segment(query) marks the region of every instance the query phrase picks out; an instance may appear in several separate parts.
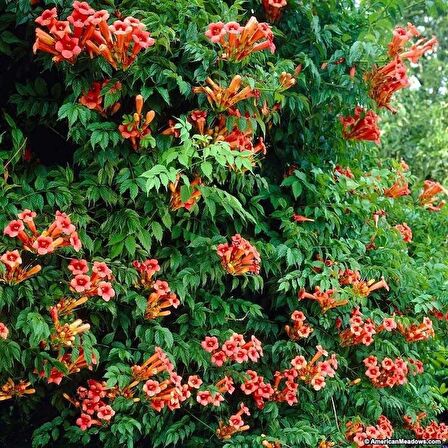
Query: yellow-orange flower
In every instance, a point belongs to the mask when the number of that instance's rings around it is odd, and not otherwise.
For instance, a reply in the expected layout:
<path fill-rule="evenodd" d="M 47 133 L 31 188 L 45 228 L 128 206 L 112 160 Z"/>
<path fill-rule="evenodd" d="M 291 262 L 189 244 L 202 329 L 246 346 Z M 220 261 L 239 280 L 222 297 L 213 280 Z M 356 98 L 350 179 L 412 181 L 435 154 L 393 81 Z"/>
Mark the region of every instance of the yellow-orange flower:
<path fill-rule="evenodd" d="M 184 208 L 189 211 L 197 202 L 201 196 L 201 191 L 197 187 L 202 184 L 201 177 L 197 177 L 189 184 L 192 188 L 192 192 L 189 198 L 185 202 L 181 200 L 181 186 L 179 182 L 179 177 L 175 183 L 170 183 L 169 188 L 171 192 L 170 207 L 173 211 L 177 210 L 180 208 Z"/>
<path fill-rule="evenodd" d="M 241 89 L 242 79 L 240 75 L 235 75 L 228 87 L 224 88 L 213 81 L 210 77 L 206 78 L 206 82 L 208 86 L 193 87 L 193 92 L 197 94 L 205 94 L 211 106 L 215 108 L 219 111 L 224 111 L 232 107 L 243 100 L 256 96 L 256 92 L 249 86 L 242 87 Z"/>

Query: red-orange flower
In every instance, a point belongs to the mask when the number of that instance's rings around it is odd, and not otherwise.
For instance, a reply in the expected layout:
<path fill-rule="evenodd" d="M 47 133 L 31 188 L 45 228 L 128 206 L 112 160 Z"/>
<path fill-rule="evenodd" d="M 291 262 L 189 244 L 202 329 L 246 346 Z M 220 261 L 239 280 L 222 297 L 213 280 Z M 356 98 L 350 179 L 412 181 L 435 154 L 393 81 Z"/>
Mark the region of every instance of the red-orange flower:
<path fill-rule="evenodd" d="M 219 439 L 223 440 L 227 440 L 231 438 L 234 434 L 242 432 L 247 430 L 250 428 L 248 424 L 247 426 L 242 419 L 242 414 L 251 415 L 248 409 L 242 402 L 240 405 L 240 410 L 235 414 L 230 417 L 227 423 L 220 421 L 218 429 L 216 431 L 216 435 Z"/>
<path fill-rule="evenodd" d="M 376 282 L 372 279 L 368 281 L 361 280 L 357 280 L 351 284 L 354 292 L 359 295 L 366 297 L 376 290 L 384 288 L 387 291 L 391 290 L 383 277 L 382 276 L 381 280 Z"/>
<path fill-rule="evenodd" d="M 354 421 L 348 421 L 346 424 L 346 431 L 345 435 L 347 440 L 354 443 L 359 448 L 366 446 L 365 441 L 367 439 L 390 439 L 392 436 L 394 431 L 391 422 L 382 414 L 378 419 L 376 427 L 372 425 L 368 426 L 366 425 L 358 418 Z M 372 445 L 375 446 L 388 446 L 386 445 Z"/>
<path fill-rule="evenodd" d="M 300 223 L 305 222 L 314 222 L 315 220 L 299 214 L 294 214 L 293 216 L 293 220 L 296 222 Z"/>
<path fill-rule="evenodd" d="M 282 13 L 283 8 L 287 6 L 287 0 L 262 0 L 262 4 L 267 18 L 269 21 L 274 22 L 280 19 Z"/>
<path fill-rule="evenodd" d="M 349 167 L 345 167 L 345 168 L 340 165 L 336 165 L 334 169 L 335 177 L 337 178 L 341 176 L 344 176 L 348 178 L 353 179 L 354 177 L 354 175 Z"/>
<path fill-rule="evenodd" d="M 445 201 L 440 201 L 436 204 L 437 196 L 441 193 L 447 193 L 446 189 L 439 183 L 434 181 L 429 180 L 425 180 L 422 191 L 419 196 L 420 204 L 432 211 L 438 211 L 445 205 Z"/>
<path fill-rule="evenodd" d="M 203 110 L 199 110 L 197 109 L 198 110 L 193 110 L 190 115 L 190 120 L 195 124 L 198 129 L 198 130 L 201 135 L 205 133 L 204 132 L 206 121 L 207 115 L 207 111 Z"/>
<path fill-rule="evenodd" d="M 0 262 L 6 266 L 6 272 L 0 273 L 0 283 L 4 283 L 12 285 L 18 284 L 35 275 L 41 270 L 41 265 L 36 265 L 33 267 L 26 268 L 22 268 L 22 259 L 20 254 L 17 250 L 5 252 L 0 258 Z"/>
<path fill-rule="evenodd" d="M 42 13 L 39 17 L 35 19 L 35 22 L 41 26 L 44 27 L 50 28 L 53 24 L 56 19 L 57 15 L 57 10 L 55 6 L 54 8 L 45 10 Z"/>
<path fill-rule="evenodd" d="M 416 323 L 406 326 L 401 323 L 398 323 L 397 326 L 398 331 L 405 337 L 408 342 L 414 342 L 423 341 L 435 336 L 432 321 L 428 317 L 424 317 L 422 324 L 416 324 Z"/>
<path fill-rule="evenodd" d="M 306 317 L 302 312 L 298 311 L 294 311 L 291 316 L 291 320 L 293 321 L 293 326 L 286 325 L 285 330 L 287 334 L 290 339 L 296 341 L 302 338 L 306 338 L 313 332 L 313 328 L 305 323 Z"/>
<path fill-rule="evenodd" d="M 22 264 L 22 260 L 20 254 L 17 249 L 13 251 L 8 251 L 5 253 L 0 257 L 0 261 L 6 265 L 9 269 L 14 269 L 18 267 L 18 266 Z"/>
<path fill-rule="evenodd" d="M 395 183 L 390 187 L 391 188 L 386 189 L 384 193 L 386 197 L 394 198 L 398 198 L 398 197 L 407 195 L 411 194 L 409 189 L 408 184 L 404 177 L 400 176 L 399 176 Z"/>
<path fill-rule="evenodd" d="M 394 57 L 400 54 L 404 48 L 407 42 L 413 38 L 420 35 L 420 32 L 415 28 L 416 27 L 409 22 L 406 28 L 400 27 L 396 27 L 393 31 L 393 37 L 391 41 L 388 46 L 388 52 L 389 56 Z"/>
<path fill-rule="evenodd" d="M 118 128 L 123 138 L 130 140 L 133 148 L 136 152 L 140 147 L 143 139 L 152 132 L 149 126 L 155 117 L 155 112 L 152 110 L 148 111 L 144 117 L 142 113 L 143 105 L 143 98 L 141 95 L 137 95 L 135 99 L 135 113 L 131 116 L 125 116 L 123 122 Z"/>
<path fill-rule="evenodd" d="M 224 269 L 233 276 L 243 275 L 247 273 L 259 274 L 260 270 L 260 264 L 261 258 L 256 248 L 238 234 L 237 234 L 232 237 L 232 242 L 219 245 L 217 249 L 217 254 L 221 259 L 221 263 Z"/>
<path fill-rule="evenodd" d="M 404 59 L 409 59 L 412 63 L 416 64 L 421 57 L 426 53 L 433 50 L 438 44 L 438 40 L 434 37 L 426 41 L 426 39 L 420 39 L 417 43 L 413 44 L 409 50 L 402 53 L 401 56 Z"/>
<path fill-rule="evenodd" d="M 273 34 L 268 24 L 264 23 L 259 23 L 255 17 L 251 17 L 244 27 L 240 26 L 237 22 L 230 22 L 226 24 L 219 22 L 210 24 L 205 34 L 213 43 L 219 43 L 223 50 L 221 58 L 236 61 L 240 61 L 255 52 L 268 49 L 272 52 L 276 51 L 273 41 Z"/>
<path fill-rule="evenodd" d="M 402 237 L 404 242 L 408 243 L 412 241 L 412 230 L 405 222 L 401 224 L 397 224 L 395 227 L 395 229 L 399 231 Z"/>
<path fill-rule="evenodd" d="M 90 330 L 90 324 L 84 323 L 81 319 L 77 319 L 70 323 L 61 324 L 55 315 L 54 324 L 54 330 L 51 336 L 51 344 L 54 349 L 58 349 L 62 347 L 72 347 L 76 337 Z"/>
<path fill-rule="evenodd" d="M 174 183 L 169 183 L 169 188 L 171 192 L 170 207 L 173 211 L 184 208 L 188 211 L 197 203 L 201 196 L 201 192 L 197 187 L 203 184 L 200 177 L 196 177 L 190 184 L 191 190 L 191 194 L 189 198 L 184 202 L 181 198 L 181 185 L 179 179 Z"/>
<path fill-rule="evenodd" d="M 357 105 L 353 116 L 340 117 L 340 120 L 343 126 L 343 135 L 345 139 L 372 141 L 379 145 L 380 142 L 380 130 L 378 126 L 378 116 L 373 110 L 366 111 L 361 107 Z"/>
<path fill-rule="evenodd" d="M 234 106 L 241 101 L 255 96 L 256 94 L 254 90 L 249 86 L 241 88 L 242 80 L 241 75 L 235 75 L 228 87 L 224 88 L 213 81 L 210 77 L 206 78 L 206 83 L 209 85 L 204 87 L 201 86 L 193 88 L 193 92 L 197 94 L 202 93 L 206 95 L 210 105 L 220 111 L 224 111 Z"/>
<path fill-rule="evenodd" d="M 0 339 L 7 339 L 9 333 L 9 329 L 7 327 L 4 323 L 0 322 Z"/>
<path fill-rule="evenodd" d="M 22 221 L 20 220 L 13 220 L 5 227 L 3 233 L 5 233 L 3 234 L 12 238 L 18 237 L 23 231 L 24 229 L 24 225 Z"/>
<path fill-rule="evenodd" d="M 361 276 L 359 272 L 360 271 L 354 271 L 348 268 L 344 270 L 339 272 L 339 282 L 341 286 L 344 286 L 353 284 L 358 281 L 361 280 Z"/>
<path fill-rule="evenodd" d="M 104 10 L 96 11 L 86 2 L 74 1 L 72 12 L 65 21 L 57 19 L 57 12 L 56 8 L 44 11 L 41 16 L 36 19 L 36 23 L 50 32 L 47 32 L 40 28 L 36 28 L 36 40 L 33 48 L 34 52 L 43 51 L 52 54 L 54 62 L 68 61 L 70 63 L 74 63 L 81 52 L 86 51 L 91 57 L 98 56 L 103 57 L 112 67 L 125 69 L 134 62 L 140 51 L 154 45 L 155 41 L 150 37 L 150 33 L 145 30 L 145 25 L 133 17 L 128 17 L 123 20 L 116 20 L 112 25 L 108 26 L 109 13 Z"/>
<path fill-rule="evenodd" d="M 16 384 L 10 377 L 5 384 L 0 387 L 0 402 L 15 397 L 22 397 L 25 395 L 35 394 L 35 389 L 30 387 L 31 383 L 25 380 L 21 380 Z"/>
<path fill-rule="evenodd" d="M 405 415 L 403 419 L 405 423 L 405 428 L 413 431 L 417 439 L 427 439 L 438 440 L 443 441 L 448 440 L 448 426 L 444 423 L 439 423 L 435 421 L 431 421 L 430 423 L 425 426 L 422 424 L 422 420 L 426 418 L 428 414 L 422 412 L 417 415 L 417 417 L 414 423 L 411 417 Z"/>
<path fill-rule="evenodd" d="M 321 291 L 320 287 L 315 287 L 315 290 L 313 294 L 308 293 L 303 289 L 299 290 L 298 296 L 299 300 L 307 299 L 316 300 L 324 313 L 333 308 L 346 305 L 348 302 L 348 300 L 339 300 L 334 297 L 334 295 L 336 292 L 333 288 L 326 291 Z"/>
<path fill-rule="evenodd" d="M 118 102 L 110 106 L 105 109 L 103 106 L 103 102 L 104 98 L 101 92 L 104 87 L 109 83 L 109 79 L 101 82 L 100 81 L 96 81 L 91 85 L 90 89 L 86 92 L 79 98 L 79 102 L 83 105 L 92 110 L 95 110 L 104 116 L 108 113 L 113 114 L 118 111 L 121 106 L 122 105 Z M 117 81 L 111 89 L 110 87 L 110 92 L 114 92 L 121 89 L 121 83 Z"/>
<path fill-rule="evenodd" d="M 388 47 L 389 49 L 389 56 L 393 57 L 398 56 L 404 59 L 408 59 L 413 63 L 417 63 L 420 57 L 424 55 L 427 52 L 433 50 L 438 43 L 437 39 L 434 37 L 428 40 L 423 38 L 412 44 L 410 48 L 406 50 L 406 44 L 415 37 L 419 37 L 420 33 L 412 23 L 408 23 L 406 28 L 400 27 L 396 27 L 393 32 L 393 37 Z"/>
<path fill-rule="evenodd" d="M 365 76 L 366 79 L 370 87 L 369 94 L 372 99 L 376 101 L 378 107 L 383 107 L 388 109 L 392 112 L 396 111 L 390 104 L 392 96 L 395 92 L 409 86 L 409 81 L 407 77 L 407 69 L 402 60 L 398 56 L 392 60 L 392 61 L 381 67 L 376 68 Z"/>

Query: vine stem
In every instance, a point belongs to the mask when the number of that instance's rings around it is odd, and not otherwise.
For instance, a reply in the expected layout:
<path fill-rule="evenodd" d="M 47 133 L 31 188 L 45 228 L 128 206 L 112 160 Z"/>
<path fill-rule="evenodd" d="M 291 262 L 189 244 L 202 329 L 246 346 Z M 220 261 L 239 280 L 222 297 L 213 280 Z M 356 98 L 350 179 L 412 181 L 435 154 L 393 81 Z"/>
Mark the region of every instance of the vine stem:
<path fill-rule="evenodd" d="M 27 139 L 25 138 L 23 142 L 20 146 L 12 156 L 6 163 L 4 166 L 4 170 L 5 169 L 9 166 L 8 165 L 12 163 L 12 161 L 15 157 L 24 147 L 26 145 Z"/>
<path fill-rule="evenodd" d="M 212 431 L 213 433 L 214 434 L 215 434 L 215 430 L 210 426 L 200 419 L 193 414 L 187 409 L 184 410 L 191 416 L 197 420 Z"/>
<path fill-rule="evenodd" d="M 334 401 L 333 397 L 332 395 L 331 400 L 333 409 L 335 418 L 336 425 L 338 429 L 339 432 L 340 430 L 339 425 L 338 423 L 337 414 Z"/>

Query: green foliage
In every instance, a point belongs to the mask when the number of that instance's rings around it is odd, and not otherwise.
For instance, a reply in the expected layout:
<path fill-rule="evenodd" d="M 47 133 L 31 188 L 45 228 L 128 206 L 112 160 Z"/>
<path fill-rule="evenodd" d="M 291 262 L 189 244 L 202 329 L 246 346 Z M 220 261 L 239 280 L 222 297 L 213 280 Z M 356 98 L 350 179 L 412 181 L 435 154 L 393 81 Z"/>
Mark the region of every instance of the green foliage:
<path fill-rule="evenodd" d="M 44 267 L 38 275 L 16 285 L 0 284 L 0 321 L 10 329 L 7 339 L 0 338 L 0 385 L 9 378 L 29 380 L 36 393 L 11 400 L 0 411 L 0 445 L 16 446 L 193 447 L 259 447 L 266 440 L 293 447 L 315 446 L 324 439 L 345 445 L 344 423 L 358 417 L 369 426 L 382 414 L 391 420 L 398 436 L 412 436 L 403 426 L 403 414 L 414 416 L 424 410 L 431 420 L 447 408 L 446 387 L 433 376 L 438 367 L 445 370 L 447 323 L 433 318 L 432 311 L 448 312 L 447 207 L 433 213 L 418 202 L 422 182 L 368 143 L 344 141 L 338 116 L 351 114 L 357 104 L 374 107 L 362 74 L 382 62 L 393 26 L 409 14 L 412 6 L 404 1 L 289 1 L 280 19 L 273 26 L 276 53 L 258 52 L 237 64 L 218 58 L 218 47 L 203 36 L 210 22 L 239 20 L 243 25 L 253 13 L 261 21 L 266 19 L 260 1 L 145 0 L 91 1 L 93 7 L 118 15 L 132 15 L 146 24 L 156 42 L 125 71 L 115 71 L 102 59 L 80 56 L 75 64 L 52 63 L 50 54 L 31 54 L 36 19 L 45 7 L 57 7 L 63 18 L 72 10 L 70 0 L 45 0 L 32 7 L 28 0 L 0 4 L 0 51 L 11 74 L 0 74 L 9 101 L 2 110 L 0 188 L 0 229 L 25 208 L 37 211 L 42 222 L 50 222 L 57 209 L 69 214 L 84 245 L 79 255 L 69 248 L 37 258 Z M 71 396 L 91 378 L 106 381 L 108 387 L 124 389 L 134 379 L 131 367 L 151 357 L 156 346 L 163 348 L 184 380 L 197 373 L 210 388 L 226 374 L 234 379 L 237 390 L 217 408 L 197 404 L 195 392 L 178 410 L 155 412 L 141 392 L 135 396 L 141 401 L 119 397 L 110 402 L 116 413 L 111 422 L 82 431 L 75 423 L 80 413 L 62 395 Z M 116 296 L 109 302 L 89 300 L 78 312 L 91 329 L 74 343 L 95 366 L 65 376 L 60 385 L 49 384 L 38 373 L 67 368 L 45 342 L 53 329 L 48 309 L 70 293 L 68 263 L 72 257 L 106 261 L 113 271 Z M 338 355 L 339 369 L 320 392 L 301 381 L 296 405 L 270 401 L 262 410 L 240 388 L 245 370 L 253 369 L 273 384 L 275 372 L 287 369 L 295 356 L 313 357 L 317 344 Z M 235 126 L 265 139 L 266 156 L 239 150 L 192 125 L 190 112 L 199 109 L 207 111 L 206 129 L 217 124 L 218 114 L 203 95 L 191 91 L 208 77 L 226 87 L 239 74 L 244 84 L 258 90 L 256 96 L 237 103 L 241 117 L 226 115 L 225 128 L 230 133 Z M 436 336 L 425 342 L 409 343 L 397 332 L 376 334 L 373 344 L 341 347 L 336 318 L 347 329 L 351 309 L 357 307 L 378 325 L 393 313 L 404 323 L 421 323 L 424 316 L 431 316 Z M 158 279 L 166 279 L 182 303 L 169 316 L 145 319 L 148 294 L 137 288 L 138 275 L 131 262 L 150 258 L 160 260 Z M 234 332 L 256 337 L 263 342 L 264 356 L 258 363 L 230 364 L 216 368 L 199 343 L 210 334 L 223 341 Z M 425 374 L 409 377 L 408 385 L 376 389 L 364 374 L 363 358 L 369 356 L 415 358 L 425 363 Z M 238 232 L 261 253 L 261 274 L 233 276 L 224 272 L 216 249 Z M 155 110 L 151 132 L 138 152 L 117 131 L 123 116 L 132 121 L 135 95 L 144 96 L 144 112 Z M 94 81 L 121 82 L 120 93 L 104 93 L 104 109 L 120 101 L 120 112 L 104 115 L 78 102 Z M 363 297 L 338 282 L 340 270 L 358 270 L 364 280 L 385 278 L 391 288 Z M 404 123 L 415 118 L 403 109 L 388 119 L 386 141 L 395 156 L 397 144 L 415 145 Z M 323 313 L 315 302 L 297 299 L 298 290 L 313 291 L 316 286 L 324 290 L 335 288 L 348 304 Z M 218 425 L 237 412 L 240 401 L 249 406 L 251 415 L 244 418 L 250 429 L 224 441 L 215 436 Z M 308 339 L 290 341 L 284 329 L 295 309 L 303 311 L 314 330 Z M 438 120 L 436 140 L 443 142 L 444 107 L 426 88 L 423 94 L 432 112 L 422 107 L 417 120 Z M 412 194 L 393 199 L 384 194 L 401 175 L 409 184 Z M 198 190 L 201 196 L 190 208 L 169 206 L 175 187 L 183 204 Z M 394 226 L 406 222 L 412 229 L 413 241 L 406 244 Z M 278 80 L 282 72 L 295 74 L 296 85 L 284 90 Z M 16 249 L 15 239 L 0 238 L 0 252 Z M 350 167 L 355 178 L 335 175 L 335 166 Z M 439 2 L 427 1 L 422 12 L 432 15 Z M 41 136 L 62 135 L 55 146 Z M 386 213 L 375 227 L 373 215 L 381 209 Z M 314 220 L 300 223 L 291 218 L 296 213 Z M 171 126 L 172 119 L 178 138 L 162 132 Z M 418 133 L 419 153 L 428 148 Z M 58 160 L 46 164 L 43 156 L 50 154 Z M 348 73 L 354 64 L 358 70 L 353 80 Z M 260 112 L 266 103 L 268 116 Z M 431 66 L 440 60 L 423 61 Z"/>
<path fill-rule="evenodd" d="M 417 6 L 407 11 L 405 19 L 423 27 L 428 35 L 436 35 L 441 42 L 436 54 L 426 61 L 424 68 L 420 66 L 415 69 L 411 78 L 412 88 L 402 92 L 400 96 L 401 102 L 397 117 L 386 119 L 384 124 L 383 153 L 391 156 L 404 158 L 409 164 L 414 172 L 421 177 L 435 179 L 446 184 L 448 177 L 447 158 L 448 138 L 446 130 L 448 126 L 448 94 L 446 74 L 446 66 L 448 59 L 448 51 L 443 42 L 443 37 L 448 31 L 448 19 L 443 9 L 434 11 L 431 16 L 427 16 L 425 9 Z"/>

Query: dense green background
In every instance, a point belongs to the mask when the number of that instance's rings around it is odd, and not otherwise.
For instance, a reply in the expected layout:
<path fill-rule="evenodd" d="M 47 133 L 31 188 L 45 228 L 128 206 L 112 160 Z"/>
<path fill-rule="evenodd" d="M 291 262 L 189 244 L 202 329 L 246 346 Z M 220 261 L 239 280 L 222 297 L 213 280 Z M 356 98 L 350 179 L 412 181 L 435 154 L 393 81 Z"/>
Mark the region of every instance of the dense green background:
<path fill-rule="evenodd" d="M 86 259 L 107 261 L 117 278 L 117 298 L 110 302 L 90 301 L 79 314 L 92 325 L 91 337 L 82 341 L 85 348 L 98 350 L 100 363 L 93 373 L 85 371 L 64 380 L 59 388 L 39 380 L 33 371 L 56 354 L 41 349 L 36 341 L 48 337 L 51 322 L 46 309 L 67 293 L 67 259 L 75 255 L 69 251 L 45 258 L 42 274 L 16 287 L 0 286 L 0 320 L 10 327 L 10 340 L 0 340 L 0 380 L 29 378 L 38 390 L 34 396 L 0 404 L 0 443 L 4 446 L 120 446 L 260 447 L 263 434 L 288 446 L 316 446 L 322 438 L 344 444 L 344 423 L 358 416 L 367 424 L 374 424 L 381 413 L 391 420 L 398 436 L 411 437 L 412 433 L 402 429 L 402 416 L 426 411 L 432 419 L 447 407 L 442 388 L 446 323 L 434 321 L 436 339 L 410 345 L 397 333 L 379 335 L 372 346 L 340 347 L 334 320 L 339 316 L 346 327 L 351 309 L 359 303 L 364 314 L 377 322 L 398 309 L 411 321 L 420 321 L 433 308 L 447 311 L 447 208 L 432 214 L 417 204 L 423 177 L 447 178 L 442 155 L 446 148 L 446 94 L 435 93 L 444 82 L 446 53 L 440 32 L 446 25 L 446 2 L 364 1 L 358 7 L 351 1 L 291 1 L 275 28 L 276 54 L 258 53 L 242 64 L 216 63 L 217 49 L 202 35 L 210 21 L 247 20 L 253 12 L 262 21 L 263 13 L 260 2 L 183 0 L 92 2 L 92 6 L 141 18 L 157 41 L 127 72 L 114 72 L 102 61 L 82 58 L 73 66 L 52 64 L 49 54 L 32 55 L 34 20 L 41 12 L 41 5 L 31 8 L 28 1 L 0 2 L 1 74 L 3 101 L 2 118 L 0 228 L 26 207 L 39 211 L 42 228 L 58 208 L 70 214 L 80 230 Z M 81 432 L 74 424 L 77 413 L 62 397 L 93 376 L 121 386 L 130 382 L 130 366 L 147 358 L 158 344 L 171 355 L 181 375 L 198 374 L 210 385 L 227 373 L 237 380 L 246 368 L 253 368 L 270 380 L 275 370 L 285 369 L 298 353 L 311 358 L 318 343 L 337 355 L 340 363 L 336 378 L 328 380 L 326 389 L 316 392 L 302 383 L 297 406 L 273 403 L 258 411 L 250 399 L 237 392 L 218 409 L 203 408 L 191 400 L 176 412 L 155 413 L 146 405 L 117 400 L 113 405 L 117 413 L 109 428 Z M 425 59 L 410 71 L 424 81 L 422 89 L 397 95 L 398 115 L 383 118 L 384 142 L 379 150 L 375 145 L 342 140 L 338 116 L 350 114 L 358 103 L 373 108 L 362 73 L 383 63 L 393 27 L 412 18 L 417 26 L 427 22 L 443 43 L 438 58 Z M 199 107 L 208 108 L 204 96 L 192 95 L 191 86 L 202 85 L 208 75 L 226 85 L 236 73 L 256 86 L 270 106 L 279 102 L 283 106 L 271 125 L 257 119 L 257 135 L 265 135 L 269 153 L 255 168 L 245 173 L 230 171 L 226 165 L 245 156 L 215 144 L 204 145 L 186 123 L 186 113 Z M 159 277 L 167 280 L 183 304 L 168 318 L 146 321 L 143 316 L 146 299 L 132 285 L 136 275 L 131 266 L 132 259 L 157 258 L 163 267 Z M 391 288 L 362 299 L 346 288 L 339 293 L 351 304 L 323 315 L 315 303 L 297 301 L 297 290 L 338 287 L 337 272 L 346 267 L 360 270 L 364 279 L 386 278 Z M 230 365 L 224 370 L 211 366 L 199 342 L 210 333 L 224 340 L 233 331 L 256 336 L 264 343 L 265 355 L 259 365 Z M 380 357 L 413 356 L 425 362 L 425 372 L 402 387 L 376 390 L 365 377 L 362 359 L 373 353 Z M 239 232 L 262 253 L 261 275 L 233 278 L 221 269 L 215 246 Z M 136 154 L 116 130 L 123 113 L 131 113 L 135 94 L 145 96 L 145 110 L 155 109 L 155 147 Z M 123 83 L 121 112 L 107 120 L 76 102 L 93 81 L 110 77 Z M 168 182 L 179 172 L 191 178 L 199 173 L 205 182 L 199 204 L 190 210 L 169 211 Z M 219 419 L 227 420 L 242 399 L 251 407 L 250 430 L 224 443 L 213 435 Z M 295 309 L 303 310 L 315 330 L 309 339 L 296 343 L 288 340 L 282 329 Z M 382 193 L 395 182 L 401 155 L 411 163 L 414 175 L 406 173 L 413 194 L 393 201 Z M 299 63 L 303 67 L 296 86 L 283 94 L 276 91 L 276 79 L 283 70 L 291 73 Z M 180 118 L 181 140 L 175 140 L 159 135 L 170 117 Z M 414 232 L 413 242 L 406 245 L 393 226 L 406 221 Z M 350 166 L 356 179 L 334 179 L 334 165 Z M 57 5 L 62 18 L 69 14 L 71 1 L 43 1 L 48 6 Z M 371 214 L 385 208 L 388 217 L 375 229 Z M 297 224 L 290 220 L 294 212 L 316 219 L 313 223 Z M 0 250 L 15 248 L 12 240 L 1 238 Z M 335 267 L 324 266 L 315 256 L 336 261 Z M 376 249 L 367 251 L 366 246 L 376 231 Z M 284 173 L 293 162 L 298 168 L 285 180 Z M 240 107 L 254 113 L 254 103 L 245 101 Z M 352 64 L 358 67 L 354 81 L 347 75 Z M 25 147 L 31 149 L 32 161 L 23 161 Z M 356 387 L 348 384 L 358 377 L 363 380 Z"/>

